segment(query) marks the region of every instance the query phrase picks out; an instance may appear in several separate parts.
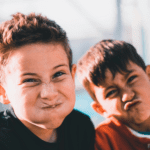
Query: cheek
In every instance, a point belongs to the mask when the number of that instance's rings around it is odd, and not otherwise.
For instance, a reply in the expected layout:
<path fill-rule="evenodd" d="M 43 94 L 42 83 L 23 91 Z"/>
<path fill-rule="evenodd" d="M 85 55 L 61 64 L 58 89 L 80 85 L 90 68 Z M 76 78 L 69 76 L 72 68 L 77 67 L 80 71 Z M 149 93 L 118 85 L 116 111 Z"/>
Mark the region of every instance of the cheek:
<path fill-rule="evenodd" d="M 71 81 L 63 85 L 64 86 L 60 89 L 62 90 L 61 94 L 66 98 L 66 102 L 68 102 L 65 104 L 69 105 L 68 108 L 69 106 L 71 110 L 74 106 L 75 104 L 75 97 L 76 99 L 75 94 L 75 86 L 73 81 L 72 83 L 72 79 Z"/>
<path fill-rule="evenodd" d="M 67 86 L 69 87 L 64 90 L 64 91 L 67 98 L 70 102 L 74 102 L 75 104 L 75 90 L 74 86 Z"/>
<path fill-rule="evenodd" d="M 143 85 L 138 87 L 137 86 L 135 90 L 136 92 L 137 97 L 139 97 L 144 103 L 145 100 L 149 100 L 150 94 L 150 85 L 147 84 Z"/>
<path fill-rule="evenodd" d="M 109 108 L 109 111 L 116 112 L 117 111 L 121 111 L 122 110 L 121 107 L 121 101 L 120 103 L 117 99 L 113 99 L 109 101 L 110 100 L 108 100 L 105 106 L 105 108 L 106 106 L 108 110 Z"/>
<path fill-rule="evenodd" d="M 69 79 L 65 81 L 60 84 L 56 85 L 59 89 L 60 92 L 61 90 L 64 94 L 68 95 L 72 95 L 71 94 L 73 95 L 75 92 L 75 84 L 73 80 L 71 79 L 73 78 Z"/>
<path fill-rule="evenodd" d="M 35 95 L 36 91 L 36 90 L 31 89 L 31 90 L 22 89 L 18 88 L 19 89 L 15 89 L 17 90 L 15 91 L 10 95 L 12 106 L 13 106 L 18 110 L 22 111 L 29 108 L 30 109 L 31 105 L 32 107 L 34 102 L 35 104 L 36 97 L 35 99 L 36 93 Z"/>

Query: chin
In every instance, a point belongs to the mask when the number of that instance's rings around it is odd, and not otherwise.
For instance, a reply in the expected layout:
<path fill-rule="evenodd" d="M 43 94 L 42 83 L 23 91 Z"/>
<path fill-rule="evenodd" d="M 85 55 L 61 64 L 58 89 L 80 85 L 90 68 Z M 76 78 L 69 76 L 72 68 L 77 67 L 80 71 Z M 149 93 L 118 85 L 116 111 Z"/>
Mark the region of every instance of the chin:
<path fill-rule="evenodd" d="M 149 119 L 147 118 L 134 118 L 135 125 L 136 124 L 141 124 L 147 121 Z"/>
<path fill-rule="evenodd" d="M 61 125 L 63 121 L 59 121 L 61 122 L 49 123 L 48 123 L 44 125 L 43 126 L 44 129 L 55 129 L 61 126 Z"/>
<path fill-rule="evenodd" d="M 57 123 L 59 122 L 55 123 L 50 123 L 38 124 L 34 124 L 40 128 L 45 129 L 55 129 L 59 127 L 62 123 L 62 122 Z"/>

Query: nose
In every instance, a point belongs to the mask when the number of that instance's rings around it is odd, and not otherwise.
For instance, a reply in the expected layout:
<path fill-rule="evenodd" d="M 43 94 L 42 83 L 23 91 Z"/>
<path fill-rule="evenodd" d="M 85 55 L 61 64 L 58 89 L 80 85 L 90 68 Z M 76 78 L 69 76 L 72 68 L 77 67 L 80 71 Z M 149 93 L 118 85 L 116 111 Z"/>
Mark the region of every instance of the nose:
<path fill-rule="evenodd" d="M 131 89 L 129 88 L 125 88 L 127 89 L 124 89 L 122 96 L 122 102 L 124 102 L 131 101 L 135 95 L 135 92 Z"/>
<path fill-rule="evenodd" d="M 58 94 L 57 90 L 54 85 L 50 83 L 48 84 L 44 84 L 46 83 L 42 84 L 42 87 L 40 95 L 42 99 L 52 100 L 55 99 Z"/>

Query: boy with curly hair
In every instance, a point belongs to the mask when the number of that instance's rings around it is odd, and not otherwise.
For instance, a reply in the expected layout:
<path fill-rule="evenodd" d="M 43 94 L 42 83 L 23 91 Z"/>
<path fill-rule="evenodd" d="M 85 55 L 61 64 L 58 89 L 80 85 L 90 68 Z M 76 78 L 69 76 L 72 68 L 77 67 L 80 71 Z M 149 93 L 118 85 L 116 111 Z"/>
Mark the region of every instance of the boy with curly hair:
<path fill-rule="evenodd" d="M 76 69 L 76 65 L 72 64 L 72 51 L 71 51 L 66 33 L 60 26 L 53 21 L 41 15 L 36 15 L 32 13 L 28 15 L 18 13 L 13 15 L 12 19 L 1 24 L 0 29 L 0 101 L 4 104 L 10 104 L 12 108 L 0 113 L 0 149 L 3 150 L 84 150 L 82 149 L 91 150 L 94 146 L 94 127 L 89 117 L 74 109 L 75 101 L 75 86 L 74 82 Z"/>

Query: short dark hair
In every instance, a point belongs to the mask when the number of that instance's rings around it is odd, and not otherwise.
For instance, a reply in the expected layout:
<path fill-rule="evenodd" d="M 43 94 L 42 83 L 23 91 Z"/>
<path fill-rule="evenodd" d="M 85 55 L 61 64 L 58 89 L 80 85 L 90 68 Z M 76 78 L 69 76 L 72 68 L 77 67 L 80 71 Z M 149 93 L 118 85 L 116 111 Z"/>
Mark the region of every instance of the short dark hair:
<path fill-rule="evenodd" d="M 106 69 L 109 69 L 114 77 L 115 77 L 116 72 L 120 72 L 121 73 L 125 72 L 129 72 L 127 69 L 127 64 L 131 61 L 139 66 L 145 71 L 146 67 L 146 66 L 143 60 L 137 52 L 133 45 L 130 44 L 123 41 L 113 40 L 102 40 L 94 46 L 88 50 L 84 56 L 78 61 L 77 70 L 77 74 L 83 85 L 87 90 L 90 94 L 92 98 L 95 96 L 90 90 L 89 83 L 93 83 L 94 85 L 98 86 L 102 83 L 100 82 L 105 79 L 105 73 Z"/>
<path fill-rule="evenodd" d="M 67 55 L 69 62 L 70 69 L 71 71 L 72 63 L 72 51 L 71 51 L 69 43 L 68 38 L 65 31 L 54 21 L 42 16 L 43 15 L 35 15 L 35 13 L 30 13 L 29 15 L 25 15 L 21 13 L 17 13 L 13 15 L 12 19 L 5 22 L 0 25 L 0 69 L 1 73 L 0 74 L 2 74 L 2 69 L 1 69 L 3 65 L 6 65 L 6 61 L 8 58 L 8 54 L 15 49 L 21 46 L 22 46 L 35 43 L 50 43 L 48 42 L 62 44 Z"/>

